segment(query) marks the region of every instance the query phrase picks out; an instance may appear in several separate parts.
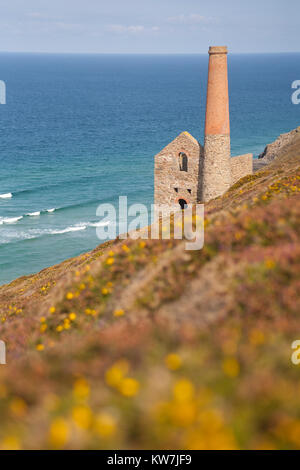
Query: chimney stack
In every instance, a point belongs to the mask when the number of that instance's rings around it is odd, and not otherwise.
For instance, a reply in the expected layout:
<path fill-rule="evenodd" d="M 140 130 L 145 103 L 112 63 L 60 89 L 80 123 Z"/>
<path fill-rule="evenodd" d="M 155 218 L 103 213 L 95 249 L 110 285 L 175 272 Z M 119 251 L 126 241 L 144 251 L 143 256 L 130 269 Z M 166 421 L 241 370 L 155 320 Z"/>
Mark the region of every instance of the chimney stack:
<path fill-rule="evenodd" d="M 231 184 L 230 156 L 230 132 L 229 109 L 228 79 L 227 62 L 227 47 L 220 46 L 209 47 L 209 60 L 205 130 L 204 152 L 203 175 L 203 191 L 202 200 L 206 202 L 223 194 L 230 188 Z"/>

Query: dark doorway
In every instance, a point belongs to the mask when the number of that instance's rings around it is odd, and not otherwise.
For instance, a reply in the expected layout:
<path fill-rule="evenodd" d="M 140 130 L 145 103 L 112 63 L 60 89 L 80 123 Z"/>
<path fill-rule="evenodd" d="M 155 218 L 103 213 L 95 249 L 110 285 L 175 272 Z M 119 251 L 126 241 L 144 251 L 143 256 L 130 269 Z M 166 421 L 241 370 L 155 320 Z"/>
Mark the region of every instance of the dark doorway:
<path fill-rule="evenodd" d="M 186 208 L 187 204 L 187 202 L 183 199 L 179 199 L 179 200 L 178 202 L 182 210 L 184 210 Z"/>

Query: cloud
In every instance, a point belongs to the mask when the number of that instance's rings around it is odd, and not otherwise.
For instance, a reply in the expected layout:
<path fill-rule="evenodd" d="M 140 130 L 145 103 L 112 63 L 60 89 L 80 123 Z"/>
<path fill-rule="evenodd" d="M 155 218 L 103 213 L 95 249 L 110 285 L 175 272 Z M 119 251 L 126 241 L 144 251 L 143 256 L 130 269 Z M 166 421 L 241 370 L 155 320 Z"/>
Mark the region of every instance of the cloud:
<path fill-rule="evenodd" d="M 130 26 L 119 24 L 109 24 L 111 25 L 107 25 L 105 29 L 106 31 L 118 34 L 139 34 L 151 32 L 155 32 L 159 30 L 159 27 L 155 26 L 150 27 L 148 28 L 142 25 L 130 25 Z"/>
<path fill-rule="evenodd" d="M 214 18 L 210 17 L 206 17 L 199 14 L 193 14 L 185 15 L 180 15 L 167 18 L 167 22 L 171 24 L 184 25 L 188 25 L 207 24 L 213 22 L 214 22 Z"/>

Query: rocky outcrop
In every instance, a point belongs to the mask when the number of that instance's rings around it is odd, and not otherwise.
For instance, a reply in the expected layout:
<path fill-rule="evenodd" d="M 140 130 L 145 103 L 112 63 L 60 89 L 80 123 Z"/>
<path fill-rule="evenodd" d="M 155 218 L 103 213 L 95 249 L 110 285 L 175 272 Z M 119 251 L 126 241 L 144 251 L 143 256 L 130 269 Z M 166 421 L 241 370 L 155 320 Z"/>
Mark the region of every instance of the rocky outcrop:
<path fill-rule="evenodd" d="M 265 164 L 269 163 L 279 156 L 280 152 L 284 149 L 293 141 L 295 137 L 300 136 L 300 127 L 299 127 L 289 132 L 281 135 L 274 141 L 274 142 L 266 146 L 265 150 L 259 155 L 258 159 L 263 160 Z"/>

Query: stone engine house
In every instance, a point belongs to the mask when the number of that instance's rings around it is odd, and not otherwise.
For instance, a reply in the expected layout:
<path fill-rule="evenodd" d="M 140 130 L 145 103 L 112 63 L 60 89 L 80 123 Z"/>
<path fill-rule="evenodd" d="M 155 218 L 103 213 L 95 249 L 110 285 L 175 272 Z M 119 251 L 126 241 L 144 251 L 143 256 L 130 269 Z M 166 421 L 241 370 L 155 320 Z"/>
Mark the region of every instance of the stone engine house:
<path fill-rule="evenodd" d="M 183 132 L 155 156 L 155 204 L 179 205 L 182 209 L 187 204 L 194 204 L 208 201 L 224 194 L 236 181 L 245 176 L 253 173 L 253 154 L 248 154 L 235 157 L 231 157 L 230 140 L 229 100 L 228 87 L 227 47 L 209 47 L 209 60 L 206 111 L 204 147 L 188 132 Z"/>

